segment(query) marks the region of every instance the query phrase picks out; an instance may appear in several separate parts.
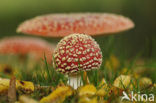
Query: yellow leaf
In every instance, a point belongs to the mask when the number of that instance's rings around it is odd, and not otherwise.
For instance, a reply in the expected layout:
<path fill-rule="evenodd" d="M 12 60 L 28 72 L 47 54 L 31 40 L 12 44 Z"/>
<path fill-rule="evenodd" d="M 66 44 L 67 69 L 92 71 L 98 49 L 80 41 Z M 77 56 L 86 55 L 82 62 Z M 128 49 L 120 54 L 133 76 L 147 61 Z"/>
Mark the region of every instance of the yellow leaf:
<path fill-rule="evenodd" d="M 105 79 L 103 78 L 98 87 L 101 87 L 107 84 Z"/>
<path fill-rule="evenodd" d="M 37 101 L 26 96 L 20 96 L 19 99 L 18 103 L 40 103 L 38 102 Z"/>
<path fill-rule="evenodd" d="M 93 98 L 83 97 L 81 98 L 80 98 L 78 103 L 98 103 L 97 98 L 95 97 Z"/>
<path fill-rule="evenodd" d="M 33 83 L 28 81 L 24 81 L 16 80 L 16 88 L 20 90 L 21 90 L 26 93 L 30 93 L 34 91 L 34 84 Z"/>
<path fill-rule="evenodd" d="M 73 91 L 71 87 L 67 86 L 61 86 L 57 88 L 55 88 L 57 89 L 53 91 L 49 96 L 45 97 L 43 97 L 40 101 L 40 103 L 62 103 L 66 98 L 67 97 L 72 95 L 73 93 Z"/>
<path fill-rule="evenodd" d="M 34 84 L 31 82 L 26 81 L 22 81 L 16 80 L 16 88 L 17 90 L 21 90 L 27 93 L 33 92 L 34 90 Z M 10 79 L 8 79 L 0 78 L 0 94 L 4 94 L 7 93 L 9 86 Z"/>
<path fill-rule="evenodd" d="M 108 95 L 110 89 L 104 78 L 103 78 L 98 87 L 101 88 L 97 90 L 96 95 L 101 97 L 102 95 L 102 97 Z"/>
<path fill-rule="evenodd" d="M 142 77 L 139 82 L 140 87 L 143 88 L 148 87 L 148 86 L 152 85 L 152 80 L 151 79 L 146 77 Z"/>
<path fill-rule="evenodd" d="M 6 94 L 8 90 L 10 81 L 9 79 L 4 79 L 0 78 L 0 95 Z"/>
<path fill-rule="evenodd" d="M 79 91 L 79 96 L 90 96 L 95 95 L 96 91 L 96 89 L 94 85 L 89 84 L 84 86 L 83 86 L 79 88 L 78 93 Z"/>
<path fill-rule="evenodd" d="M 120 75 L 120 76 L 116 78 L 113 84 L 114 86 L 122 89 L 125 89 L 130 85 L 131 81 L 131 77 L 128 75 Z"/>

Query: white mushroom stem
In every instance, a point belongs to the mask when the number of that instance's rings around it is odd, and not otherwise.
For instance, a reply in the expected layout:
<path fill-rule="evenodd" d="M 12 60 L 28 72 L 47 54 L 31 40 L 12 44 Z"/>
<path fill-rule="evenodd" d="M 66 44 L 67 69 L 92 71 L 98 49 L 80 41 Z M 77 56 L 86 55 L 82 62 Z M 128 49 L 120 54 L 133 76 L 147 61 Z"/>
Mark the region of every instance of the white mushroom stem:
<path fill-rule="evenodd" d="M 81 86 L 83 85 L 83 81 L 81 79 L 81 75 L 77 75 L 75 76 L 69 76 L 69 78 L 67 82 L 67 84 L 74 88 L 75 89 L 76 89 Z"/>

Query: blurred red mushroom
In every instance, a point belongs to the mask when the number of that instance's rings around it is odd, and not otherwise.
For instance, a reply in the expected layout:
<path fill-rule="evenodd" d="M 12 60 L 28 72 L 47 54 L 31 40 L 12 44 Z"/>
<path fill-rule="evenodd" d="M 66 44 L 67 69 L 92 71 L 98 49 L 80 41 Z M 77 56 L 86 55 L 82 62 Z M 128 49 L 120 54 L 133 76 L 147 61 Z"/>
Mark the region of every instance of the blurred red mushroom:
<path fill-rule="evenodd" d="M 54 52 L 54 61 L 56 66 L 56 70 L 64 74 L 68 74 L 69 78 L 68 84 L 72 86 L 73 86 L 74 90 L 75 89 L 82 84 L 80 75 L 78 75 L 80 71 L 86 71 L 94 69 L 96 69 L 100 68 L 102 61 L 102 53 L 100 48 L 96 41 L 94 39 L 87 35 L 81 34 L 73 34 L 68 36 L 67 36 L 62 39 L 58 44 Z"/>
<path fill-rule="evenodd" d="M 47 42 L 43 40 L 38 38 L 26 37 L 7 37 L 9 38 L 5 38 L 1 40 L 0 41 L 0 54 L 16 54 L 23 55 L 32 54 L 36 56 L 34 57 L 40 58 L 44 58 L 44 53 L 47 58 L 47 60 L 48 62 L 52 60 L 52 54 L 54 49 L 54 45 L 52 45 Z"/>
<path fill-rule="evenodd" d="M 17 29 L 17 32 L 22 32 L 22 33 L 38 35 L 42 36 L 55 37 L 63 37 L 73 33 L 82 33 L 92 35 L 96 35 L 112 33 L 120 32 L 126 30 L 133 28 L 134 26 L 133 22 L 130 19 L 120 15 L 103 13 L 72 13 L 70 14 L 52 14 L 40 16 L 34 18 L 26 21 L 20 25 Z"/>

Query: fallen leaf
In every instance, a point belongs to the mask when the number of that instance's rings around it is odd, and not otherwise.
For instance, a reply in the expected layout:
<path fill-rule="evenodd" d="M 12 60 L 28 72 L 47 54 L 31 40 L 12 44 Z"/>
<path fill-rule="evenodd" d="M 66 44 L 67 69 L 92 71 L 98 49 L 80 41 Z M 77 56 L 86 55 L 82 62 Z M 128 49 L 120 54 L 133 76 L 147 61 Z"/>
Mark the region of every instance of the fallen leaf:
<path fill-rule="evenodd" d="M 83 86 L 78 89 L 78 94 L 80 97 L 85 96 L 91 96 L 95 95 L 96 91 L 97 91 L 95 86 L 90 84 Z"/>
<path fill-rule="evenodd" d="M 28 93 L 28 94 L 33 92 L 34 90 L 34 84 L 33 83 L 28 81 L 24 81 L 16 80 L 16 90 L 23 93 Z M 6 95 L 8 91 L 10 80 L 11 79 L 0 78 L 0 95 Z"/>
<path fill-rule="evenodd" d="M 46 97 L 43 97 L 40 101 L 40 103 L 62 103 L 66 98 L 67 97 L 72 95 L 73 93 L 73 89 L 71 87 L 67 86 L 59 86 L 61 87 L 57 87 L 56 90 L 54 90 L 51 94 Z"/>
<path fill-rule="evenodd" d="M 119 76 L 115 79 L 115 80 L 113 84 L 113 86 L 123 89 L 125 89 L 130 86 L 131 81 L 131 77 L 128 75 L 121 75 Z"/>
<path fill-rule="evenodd" d="M 26 96 L 20 96 L 19 99 L 18 103 L 39 103 L 39 102 Z"/>

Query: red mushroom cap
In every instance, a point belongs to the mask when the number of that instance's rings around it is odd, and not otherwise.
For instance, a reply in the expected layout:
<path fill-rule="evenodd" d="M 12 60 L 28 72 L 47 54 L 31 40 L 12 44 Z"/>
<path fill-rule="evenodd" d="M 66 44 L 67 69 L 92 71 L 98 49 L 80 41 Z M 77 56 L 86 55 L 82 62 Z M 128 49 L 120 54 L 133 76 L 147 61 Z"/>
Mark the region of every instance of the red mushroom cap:
<path fill-rule="evenodd" d="M 0 41 L 0 54 L 18 54 L 25 55 L 30 53 L 31 55 L 31 53 L 35 55 L 40 58 L 44 58 L 44 53 L 47 58 L 47 61 L 52 59 L 52 54 L 54 50 L 54 46 L 43 40 L 38 38 L 24 37 L 7 37 L 9 38 L 5 38 L 1 40 Z"/>
<path fill-rule="evenodd" d="M 19 26 L 17 30 L 17 32 L 22 32 L 22 33 L 38 35 L 42 36 L 55 37 L 63 37 L 73 33 L 82 33 L 92 35 L 106 34 L 110 33 L 114 33 L 126 30 L 134 27 L 134 25 L 132 21 L 128 18 L 124 17 L 120 15 L 111 14 L 103 13 L 72 13 L 70 14 L 52 14 L 40 16 L 34 18 L 26 21 Z"/>
<path fill-rule="evenodd" d="M 72 74 L 77 72 L 78 71 L 85 71 L 98 68 L 101 66 L 102 60 L 102 53 L 99 46 L 95 40 L 89 36 L 88 35 L 80 34 L 73 34 L 68 36 L 67 36 L 62 39 L 58 44 L 54 52 L 54 59 L 56 67 L 56 70 L 62 73 L 68 74 Z"/>

